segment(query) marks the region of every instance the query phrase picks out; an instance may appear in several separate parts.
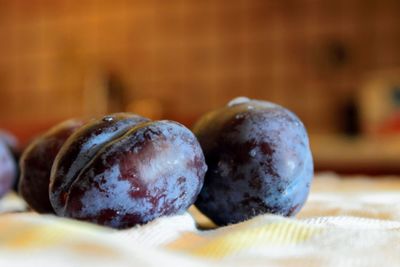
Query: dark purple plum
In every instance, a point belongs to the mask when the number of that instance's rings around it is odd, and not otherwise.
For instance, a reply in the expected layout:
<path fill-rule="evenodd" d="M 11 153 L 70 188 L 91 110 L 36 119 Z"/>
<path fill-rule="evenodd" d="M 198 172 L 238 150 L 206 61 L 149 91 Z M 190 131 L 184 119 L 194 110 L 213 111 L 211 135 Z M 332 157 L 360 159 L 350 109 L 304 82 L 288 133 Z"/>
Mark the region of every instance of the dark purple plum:
<path fill-rule="evenodd" d="M 16 163 L 10 150 L 6 143 L 1 140 L 0 141 L 0 198 L 4 196 L 12 187 L 14 181 L 16 177 L 17 168 Z"/>
<path fill-rule="evenodd" d="M 184 211 L 193 204 L 202 187 L 205 173 L 207 169 L 201 147 L 192 132 L 180 124 L 172 121 L 153 121 L 140 123 L 135 126 L 128 127 L 118 135 L 102 138 L 96 137 L 101 140 L 108 140 L 103 143 L 97 142 L 95 138 L 87 138 L 91 132 L 105 133 L 101 129 L 94 127 L 87 131 L 81 129 L 72 136 L 65 144 L 58 155 L 53 166 L 50 188 L 50 198 L 57 215 L 91 222 L 120 229 L 146 223 L 160 216 L 177 214 Z M 94 150 L 87 151 L 82 147 L 92 147 L 93 142 L 97 143 Z"/>
<path fill-rule="evenodd" d="M 48 189 L 49 187 L 50 173 L 53 162 L 58 152 L 65 141 L 75 130 L 83 125 L 83 122 L 79 120 L 68 120 L 55 126 L 43 135 L 34 140 L 24 151 L 20 160 L 20 170 L 19 193 L 32 209 L 40 213 L 54 213 L 53 209 L 50 203 Z"/>
<path fill-rule="evenodd" d="M 301 208 L 307 199 L 313 175 L 313 162 L 307 134 L 304 126 L 297 116 L 288 110 L 278 105 L 266 101 L 252 100 L 245 98 L 239 98 L 232 101 L 225 107 L 208 113 L 196 123 L 193 130 L 202 147 L 208 167 L 203 188 L 195 204 L 198 209 L 218 225 L 225 225 L 240 222 L 260 214 L 271 213 L 286 216 L 295 215 Z"/>

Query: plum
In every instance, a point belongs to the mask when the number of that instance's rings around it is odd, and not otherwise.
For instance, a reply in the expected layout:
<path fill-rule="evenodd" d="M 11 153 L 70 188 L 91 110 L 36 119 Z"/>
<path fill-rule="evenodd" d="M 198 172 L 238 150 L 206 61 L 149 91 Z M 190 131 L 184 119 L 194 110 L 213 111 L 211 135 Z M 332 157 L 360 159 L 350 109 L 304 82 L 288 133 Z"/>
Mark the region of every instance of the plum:
<path fill-rule="evenodd" d="M 146 120 L 132 125 L 114 122 L 114 118 L 107 116 L 101 120 L 110 122 L 116 132 L 110 133 L 110 129 L 96 126 L 84 126 L 72 135 L 63 146 L 56 158 L 52 170 L 50 186 L 50 200 L 57 215 L 91 222 L 120 229 L 146 223 L 160 216 L 176 214 L 184 211 L 193 204 L 203 184 L 204 176 L 207 169 L 201 147 L 193 133 L 181 124 L 171 121 L 150 121 Z"/>
<path fill-rule="evenodd" d="M 227 106 L 211 112 L 202 117 L 194 126 L 193 131 L 197 137 L 203 149 L 208 167 L 203 187 L 195 204 L 198 209 L 218 225 L 225 225 L 239 222 L 253 217 L 260 214 L 271 213 L 286 216 L 295 215 L 301 208 L 307 199 L 313 175 L 313 162 L 307 134 L 304 126 L 297 116 L 288 110 L 280 106 L 269 102 L 244 98 L 239 98 L 230 102 Z"/>
<path fill-rule="evenodd" d="M 1 140 L 0 141 L 0 198 L 4 196 L 12 187 L 14 181 L 16 177 L 17 168 L 16 163 L 10 150 L 7 144 Z"/>
<path fill-rule="evenodd" d="M 49 184 L 51 167 L 56 156 L 61 147 L 68 137 L 78 128 L 82 126 L 83 121 L 79 120 L 68 120 L 55 126 L 43 135 L 37 138 L 23 151 L 20 161 L 20 179 L 18 187 L 19 193 L 22 197 L 32 209 L 40 213 L 54 213 L 53 209 L 50 203 L 48 190 Z"/>
<path fill-rule="evenodd" d="M 19 171 L 18 164 L 21 153 L 21 146 L 16 136 L 9 132 L 4 130 L 0 130 L 0 142 L 3 142 L 7 147 L 10 151 L 13 157 L 14 164 L 15 166 L 14 177 L 12 178 L 13 182 L 13 186 L 12 187 L 15 192 L 17 192 L 19 179 Z"/>
<path fill-rule="evenodd" d="M 18 156 L 20 153 L 20 145 L 18 140 L 14 135 L 9 132 L 4 130 L 0 130 L 0 140 L 4 142 L 10 150 L 11 151 L 13 155 Z"/>

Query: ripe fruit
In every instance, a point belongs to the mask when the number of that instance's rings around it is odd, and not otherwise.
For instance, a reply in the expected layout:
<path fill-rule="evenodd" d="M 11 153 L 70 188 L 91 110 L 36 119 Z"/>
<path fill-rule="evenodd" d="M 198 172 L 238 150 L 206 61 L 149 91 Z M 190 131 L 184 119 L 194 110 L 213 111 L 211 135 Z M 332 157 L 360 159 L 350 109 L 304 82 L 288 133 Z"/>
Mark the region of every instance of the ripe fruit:
<path fill-rule="evenodd" d="M 307 198 L 313 174 L 313 163 L 307 133 L 302 123 L 293 113 L 282 107 L 265 101 L 253 100 L 245 98 L 239 98 L 232 101 L 227 106 L 209 113 L 202 117 L 194 127 L 194 131 L 203 149 L 208 167 L 203 188 L 195 204 L 203 213 L 219 225 L 224 225 L 239 222 L 264 213 L 272 213 L 287 216 L 294 215 L 300 210 Z"/>
<path fill-rule="evenodd" d="M 50 186 L 50 199 L 55 211 L 58 215 L 92 222 L 116 228 L 125 228 L 138 224 L 142 224 L 164 215 L 171 215 L 185 211 L 195 200 L 202 186 L 206 167 L 203 154 L 199 144 L 192 132 L 180 124 L 172 121 L 150 121 L 144 119 L 135 123 L 133 119 L 120 120 L 115 116 L 107 116 L 101 120 L 81 128 L 71 136 L 63 146 L 56 158 L 52 170 Z M 99 127 L 105 122 L 109 122 L 106 127 Z"/>

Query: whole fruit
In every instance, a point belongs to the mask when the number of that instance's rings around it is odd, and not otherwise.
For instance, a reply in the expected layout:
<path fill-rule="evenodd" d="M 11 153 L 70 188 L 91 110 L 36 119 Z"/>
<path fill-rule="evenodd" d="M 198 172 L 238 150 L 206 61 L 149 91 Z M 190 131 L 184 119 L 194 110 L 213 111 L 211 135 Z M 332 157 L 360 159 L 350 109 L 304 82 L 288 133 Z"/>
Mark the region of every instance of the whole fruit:
<path fill-rule="evenodd" d="M 20 163 L 20 179 L 18 192 L 32 209 L 40 213 L 54 213 L 53 209 L 50 203 L 48 194 L 51 167 L 56 156 L 61 147 L 68 137 L 78 128 L 84 123 L 78 120 L 68 120 L 57 125 L 41 136 L 36 139 L 26 148 L 21 156 Z"/>
<path fill-rule="evenodd" d="M 50 187 L 50 200 L 55 210 L 58 215 L 87 221 L 116 228 L 125 228 L 138 224 L 142 224 L 164 215 L 171 215 L 185 211 L 189 206 L 193 204 L 203 184 L 206 167 L 203 153 L 199 144 L 192 132 L 180 124 L 172 121 L 150 121 L 127 127 L 117 136 L 110 136 L 102 135 L 105 129 L 96 127 L 83 127 L 73 134 L 64 145 L 58 155 L 53 166 Z M 102 119 L 112 123 L 114 118 L 109 116 Z M 102 140 L 101 144 L 93 146 L 95 140 Z M 91 137 L 96 132 L 97 139 Z M 121 128 L 114 123 L 115 129 Z"/>
<path fill-rule="evenodd" d="M 266 101 L 252 100 L 245 98 L 239 98 L 232 101 L 225 107 L 208 113 L 196 123 L 193 130 L 203 149 L 208 167 L 203 188 L 195 204 L 197 208 L 218 225 L 225 225 L 242 221 L 260 214 L 270 213 L 288 216 L 296 214 L 301 208 L 307 199 L 313 175 L 313 162 L 307 134 L 304 126 L 297 116 L 288 110 L 278 105 Z"/>

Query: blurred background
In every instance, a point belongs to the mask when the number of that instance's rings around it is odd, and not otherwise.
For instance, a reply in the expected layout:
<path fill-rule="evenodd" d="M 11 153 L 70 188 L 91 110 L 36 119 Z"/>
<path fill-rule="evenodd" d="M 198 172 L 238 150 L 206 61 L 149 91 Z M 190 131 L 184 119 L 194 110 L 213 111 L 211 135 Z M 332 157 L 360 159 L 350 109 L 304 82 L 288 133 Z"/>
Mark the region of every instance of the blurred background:
<path fill-rule="evenodd" d="M 0 127 L 14 133 L 25 143 L 37 134 L 65 118 L 84 116 L 94 116 L 117 111 L 132 111 L 155 119 L 167 118 L 179 121 L 190 127 L 201 114 L 223 105 L 236 96 L 245 96 L 273 101 L 294 111 L 304 122 L 309 132 L 317 170 L 331 170 L 341 173 L 400 174 L 400 45 L 400 1 L 396 0 L 205 0 L 56 0 L 0 0 Z"/>

